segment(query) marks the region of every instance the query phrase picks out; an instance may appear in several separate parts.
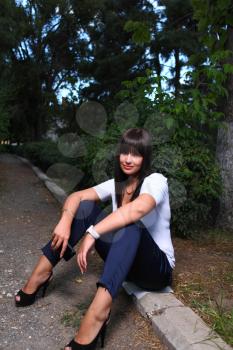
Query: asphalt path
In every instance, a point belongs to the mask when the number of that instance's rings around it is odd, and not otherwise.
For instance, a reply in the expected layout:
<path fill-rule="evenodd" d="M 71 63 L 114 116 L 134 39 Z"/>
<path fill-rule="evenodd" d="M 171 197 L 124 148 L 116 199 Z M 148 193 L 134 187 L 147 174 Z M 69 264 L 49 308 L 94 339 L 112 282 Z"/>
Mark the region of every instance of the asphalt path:
<path fill-rule="evenodd" d="M 54 270 L 54 278 L 49 287 L 45 298 L 38 298 L 32 306 L 24 308 L 16 308 L 14 304 L 14 295 L 23 285 L 41 254 L 41 248 L 48 240 L 54 227 L 60 218 L 60 205 L 54 198 L 40 180 L 33 172 L 29 166 L 21 161 L 14 155 L 3 153 L 0 157 L 0 299 L 0 350 L 49 350 L 62 349 L 73 337 L 78 326 L 80 320 L 96 292 L 96 283 L 103 267 L 103 262 L 94 251 L 91 255 L 86 273 L 83 277 L 79 271 L 75 256 L 70 262 L 61 261 Z M 133 349 L 137 350 L 164 349 L 155 335 L 149 322 L 140 315 L 136 309 L 131 298 L 121 289 L 117 298 L 113 305 L 111 320 L 106 336 L 105 349 Z"/>

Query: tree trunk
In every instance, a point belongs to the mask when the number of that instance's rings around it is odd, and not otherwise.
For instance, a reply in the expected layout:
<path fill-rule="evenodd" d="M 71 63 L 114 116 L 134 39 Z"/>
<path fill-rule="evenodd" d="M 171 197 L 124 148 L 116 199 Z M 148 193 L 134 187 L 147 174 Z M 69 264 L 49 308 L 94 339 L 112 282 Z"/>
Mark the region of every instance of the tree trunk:
<path fill-rule="evenodd" d="M 161 77 L 161 72 L 162 70 L 160 61 L 159 56 L 159 52 L 155 54 L 155 67 L 156 73 L 159 78 Z M 161 81 L 159 80 L 158 82 L 158 86 L 160 89 L 161 91 Z"/>
<path fill-rule="evenodd" d="M 176 48 L 174 49 L 175 65 L 175 76 L 173 80 L 175 89 L 175 97 L 178 97 L 180 89 L 180 78 L 181 68 L 180 53 L 178 48 Z"/>
<path fill-rule="evenodd" d="M 222 127 L 220 127 L 218 131 L 216 155 L 220 168 L 223 186 L 223 191 L 222 195 L 220 199 L 220 211 L 217 220 L 217 225 L 231 230 L 233 231 L 233 74 L 229 74 L 227 82 L 227 86 L 228 96 L 225 107 L 225 120 Z M 226 49 L 233 51 L 233 27 L 228 27 L 228 36 L 227 45 Z M 233 64 L 233 57 L 231 56 L 227 63 Z"/>

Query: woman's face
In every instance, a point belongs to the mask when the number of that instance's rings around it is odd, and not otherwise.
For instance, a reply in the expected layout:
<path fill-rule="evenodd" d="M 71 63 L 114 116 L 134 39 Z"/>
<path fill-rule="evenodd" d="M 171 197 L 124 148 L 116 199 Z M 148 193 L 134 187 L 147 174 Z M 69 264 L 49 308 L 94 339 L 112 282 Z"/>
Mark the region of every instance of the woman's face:
<path fill-rule="evenodd" d="M 119 158 L 120 164 L 120 166 L 123 172 L 128 175 L 134 175 L 138 173 L 141 167 L 143 161 L 143 157 L 139 155 L 134 155 L 131 153 L 121 153 Z"/>

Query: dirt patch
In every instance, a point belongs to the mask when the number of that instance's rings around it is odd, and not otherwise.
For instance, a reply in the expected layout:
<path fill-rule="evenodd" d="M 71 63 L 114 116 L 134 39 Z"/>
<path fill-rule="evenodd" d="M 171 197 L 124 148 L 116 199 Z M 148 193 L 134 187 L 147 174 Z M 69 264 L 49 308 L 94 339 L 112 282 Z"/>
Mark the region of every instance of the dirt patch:
<path fill-rule="evenodd" d="M 200 236 L 198 240 L 185 240 L 177 238 L 173 239 L 176 255 L 176 267 L 174 273 L 174 284 L 175 296 L 189 306 L 203 318 L 205 322 L 218 332 L 229 344 L 233 345 L 233 339 L 231 334 L 233 334 L 233 236 L 224 234 L 206 233 L 206 236 Z"/>

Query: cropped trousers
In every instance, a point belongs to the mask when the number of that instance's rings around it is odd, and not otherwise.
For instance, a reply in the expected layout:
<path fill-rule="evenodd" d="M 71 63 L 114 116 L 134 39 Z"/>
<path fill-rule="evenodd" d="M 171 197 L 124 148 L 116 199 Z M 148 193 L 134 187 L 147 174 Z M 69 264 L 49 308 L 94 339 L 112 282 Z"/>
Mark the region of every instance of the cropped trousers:
<path fill-rule="evenodd" d="M 172 284 L 172 269 L 165 253 L 157 245 L 144 225 L 140 221 L 130 224 L 120 229 L 103 234 L 100 238 L 95 241 L 95 248 L 98 253 L 104 262 L 103 272 L 96 285 L 101 286 L 107 289 L 113 299 L 116 297 L 121 286 L 124 281 L 130 281 L 145 290 L 156 291 Z M 68 242 L 69 246 L 66 250 L 63 257 L 67 262 L 75 255 L 75 251 L 70 248 L 75 246 L 83 236 L 90 225 L 94 225 L 103 219 L 108 215 L 95 201 L 85 200 L 80 202 L 79 207 L 72 222 L 70 238 Z M 61 249 L 55 250 L 51 248 L 52 239 L 41 250 L 54 267 L 60 260 L 59 254 Z"/>

